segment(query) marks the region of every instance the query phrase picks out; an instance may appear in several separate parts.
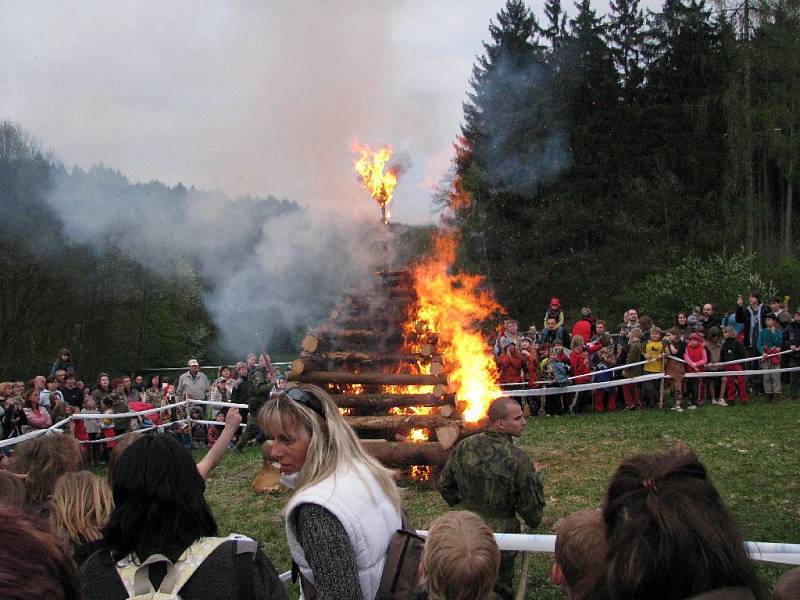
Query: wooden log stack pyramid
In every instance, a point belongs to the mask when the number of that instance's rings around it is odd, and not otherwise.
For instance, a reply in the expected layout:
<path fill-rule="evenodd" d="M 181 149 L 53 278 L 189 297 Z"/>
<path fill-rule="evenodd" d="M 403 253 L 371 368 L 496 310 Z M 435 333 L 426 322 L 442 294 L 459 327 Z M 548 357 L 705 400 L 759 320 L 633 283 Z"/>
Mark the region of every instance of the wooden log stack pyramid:
<path fill-rule="evenodd" d="M 293 361 L 287 375 L 289 381 L 315 384 L 329 391 L 347 421 L 359 435 L 368 450 L 384 464 L 391 467 L 438 467 L 445 463 L 457 439 L 482 431 L 482 425 L 465 423 L 462 414 L 464 407 L 448 389 L 448 373 L 437 335 L 415 320 L 417 301 L 412 275 L 406 271 L 380 271 L 371 289 L 351 292 L 332 310 L 327 321 L 303 337 L 300 356 Z"/>

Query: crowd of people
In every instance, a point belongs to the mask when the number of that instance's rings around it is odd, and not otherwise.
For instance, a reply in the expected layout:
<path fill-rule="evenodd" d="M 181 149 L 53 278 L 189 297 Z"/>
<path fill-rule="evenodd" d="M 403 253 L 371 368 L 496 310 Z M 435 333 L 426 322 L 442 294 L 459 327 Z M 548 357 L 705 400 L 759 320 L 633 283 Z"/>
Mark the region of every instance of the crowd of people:
<path fill-rule="evenodd" d="M 37 430 L 47 429 L 73 415 L 81 417 L 61 424 L 80 441 L 85 442 L 82 447 L 87 463 L 94 466 L 106 463 L 110 453 L 119 438 L 132 431 L 155 428 L 167 429 L 187 448 L 212 447 L 223 428 L 227 408 L 223 406 L 187 406 L 179 402 L 186 399 L 225 403 L 247 404 L 248 408 L 238 409 L 248 425 L 242 434 L 237 433 L 233 442 L 239 449 L 264 437 L 258 430 L 255 415 L 271 394 L 285 385 L 285 378 L 273 369 L 268 356 L 252 354 L 232 367 L 221 366 L 213 382 L 206 376 L 196 359 L 189 360 L 186 371 L 175 381 L 157 374 L 111 377 L 106 373 L 100 373 L 92 385 L 79 379 L 69 350 L 65 348 L 60 351 L 47 376 L 38 374 L 28 381 L 0 382 L 0 440 L 12 438 Z M 145 413 L 124 418 L 113 416 L 129 413 Z"/>
<path fill-rule="evenodd" d="M 44 435 L 22 441 L 0 471 L 0 547 L 9 549 L 0 563 L 3 597 L 68 599 L 183 598 L 287 599 L 286 586 L 256 540 L 237 534 L 221 536 L 212 510 L 205 498 L 205 481 L 242 419 L 237 410 L 226 413 L 225 433 L 198 465 L 174 436 L 157 432 L 135 433 L 116 446 L 105 478 L 82 469 L 78 442 L 72 435 Z M 403 597 L 436 600 L 477 600 L 514 597 L 504 572 L 507 552 L 501 552 L 485 512 L 510 522 L 519 514 L 532 526 L 538 525 L 545 500 L 535 472 L 520 475 L 538 490 L 535 503 L 520 497 L 526 490 L 485 485 L 475 475 L 491 465 L 485 461 L 469 473 L 452 464 L 453 473 L 441 483 L 442 494 L 455 509 L 433 520 L 411 571 L 386 560 L 403 528 L 411 527 L 403 513 L 402 500 L 391 472 L 371 457 L 325 391 L 312 385 L 300 385 L 275 393 L 258 415 L 259 427 L 272 435 L 271 457 L 280 463 L 284 485 L 292 491 L 284 511 L 287 542 L 304 597 L 322 600 L 367 600 Z M 572 599 L 764 599 L 769 597 L 753 566 L 736 523 L 695 453 L 678 445 L 661 453 L 636 455 L 621 462 L 611 478 L 601 508 L 573 513 L 558 522 L 552 580 Z M 480 435 L 496 444 L 505 436 L 518 435 L 526 425 L 518 404 L 511 398 L 498 398 L 490 408 L 490 430 Z M 796 598 L 800 591 L 800 572 L 789 571 L 773 590 L 773 598 Z M 399 583 L 412 584 L 413 593 L 399 597 L 386 589 Z M 516 476 L 494 468 L 495 482 Z M 452 461 L 460 462 L 478 447 L 473 443 L 460 458 L 454 454 Z"/>
<path fill-rule="evenodd" d="M 532 417 L 580 412 L 592 408 L 596 413 L 620 409 L 637 410 L 663 403 L 665 383 L 675 411 L 694 410 L 706 403 L 721 406 L 749 403 L 751 392 L 764 393 L 768 402 L 780 397 L 783 385 L 788 384 L 791 399 L 796 399 L 800 388 L 800 370 L 779 371 L 800 367 L 800 307 L 791 315 L 781 298 L 772 298 L 768 308 L 755 291 L 745 299 L 739 296 L 734 309 L 719 316 L 715 307 L 710 303 L 677 313 L 674 322 L 660 326 L 633 308 L 626 311 L 619 327 L 597 318 L 588 307 L 581 308 L 581 318 L 568 327 L 558 298 L 552 298 L 540 330 L 534 325 L 522 333 L 518 321 L 509 317 L 504 320 L 494 341 L 494 351 L 502 385 L 506 389 L 531 389 L 606 382 L 665 374 L 669 378 L 647 377 L 626 383 L 561 394 L 519 396 L 520 403 L 526 398 L 525 409 Z M 761 369 L 763 374 L 744 376 L 736 373 Z M 690 373 L 708 373 L 706 377 L 700 376 L 684 377 Z M 727 376 L 713 376 L 714 371 L 727 372 Z"/>

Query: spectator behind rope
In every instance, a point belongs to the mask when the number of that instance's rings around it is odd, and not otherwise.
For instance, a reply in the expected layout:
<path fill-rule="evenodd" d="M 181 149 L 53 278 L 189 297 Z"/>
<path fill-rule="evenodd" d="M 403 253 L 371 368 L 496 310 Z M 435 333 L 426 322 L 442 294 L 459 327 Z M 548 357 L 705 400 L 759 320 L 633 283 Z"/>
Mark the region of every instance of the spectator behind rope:
<path fill-rule="evenodd" d="M 85 600 L 122 600 L 134 594 L 161 589 L 162 593 L 179 593 L 183 598 L 239 598 L 247 596 L 262 598 L 287 598 L 274 568 L 254 542 L 245 538 L 240 542 L 208 537 L 217 535 L 217 524 L 204 497 L 205 485 L 190 454 L 170 435 L 158 434 L 141 436 L 119 455 L 112 484 L 114 507 L 105 533 L 104 548 L 91 555 L 80 568 L 81 586 Z M 182 585 L 180 572 L 193 564 L 200 564 Z M 178 574 L 175 589 L 165 590 L 160 585 L 169 586 L 168 572 Z M 136 578 L 131 570 L 145 571 L 146 578 Z"/>
<path fill-rule="evenodd" d="M 23 441 L 17 447 L 10 467 L 13 472 L 26 475 L 26 505 L 45 512 L 49 511 L 48 503 L 56 482 L 63 474 L 76 471 L 81 467 L 82 459 L 79 444 L 73 437 L 63 434 L 44 434 L 35 438 Z"/>
<path fill-rule="evenodd" d="M 51 367 L 50 374 L 51 376 L 55 376 L 57 371 L 62 370 L 67 374 L 71 374 L 75 375 L 76 372 L 75 367 L 72 361 L 71 352 L 66 348 L 62 348 Z"/>
<path fill-rule="evenodd" d="M 434 520 L 430 525 L 421 560 L 421 582 L 426 588 L 428 600 L 483 600 L 489 598 L 498 575 L 500 563 L 500 551 L 492 531 L 477 514 L 467 511 L 452 511 Z"/>
<path fill-rule="evenodd" d="M 45 600 L 80 600 L 81 596 L 77 571 L 67 543 L 51 532 L 46 519 L 31 512 L 2 507 L 0 511 L 0 548 L 14 550 L 4 552 L 3 559 L 0 563 L 0 592 L 5 600 L 29 600 L 35 598 Z"/>
<path fill-rule="evenodd" d="M 91 554 L 102 547 L 102 530 L 107 524 L 113 505 L 111 492 L 106 482 L 86 470 L 63 474 L 56 482 L 51 501 L 50 519 L 54 530 L 66 535 L 72 547 L 76 564 L 80 567 Z"/>
<path fill-rule="evenodd" d="M 400 498 L 391 472 L 365 451 L 359 439 L 343 419 L 330 396 L 317 386 L 300 385 L 275 395 L 260 412 L 259 423 L 263 431 L 268 431 L 273 439 L 271 458 L 280 463 L 284 484 L 296 490 L 285 508 L 287 538 L 292 557 L 299 567 L 305 585 L 315 586 L 317 600 L 375 599 L 381 577 L 390 540 L 397 529 L 401 527 Z"/>
<path fill-rule="evenodd" d="M 597 565 L 596 585 L 591 597 L 621 600 L 645 598 L 650 600 L 694 598 L 733 598 L 762 599 L 766 596 L 744 547 L 744 541 L 734 520 L 695 453 L 687 448 L 676 448 L 661 453 L 636 455 L 621 462 L 611 479 L 603 506 L 603 517 L 608 548 L 605 559 Z M 704 595 L 712 591 L 719 595 Z"/>
<path fill-rule="evenodd" d="M 26 432 L 38 429 L 45 429 L 51 426 L 52 422 L 50 414 L 45 407 L 40 405 L 40 392 L 33 390 L 29 393 L 23 410 L 25 415 L 26 424 L 22 430 Z"/>

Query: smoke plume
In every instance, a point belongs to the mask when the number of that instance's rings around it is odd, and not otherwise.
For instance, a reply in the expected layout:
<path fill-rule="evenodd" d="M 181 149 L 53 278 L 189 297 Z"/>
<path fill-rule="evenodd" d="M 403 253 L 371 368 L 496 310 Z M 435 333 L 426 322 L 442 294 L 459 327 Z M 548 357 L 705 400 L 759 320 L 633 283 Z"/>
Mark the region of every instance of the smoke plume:
<path fill-rule="evenodd" d="M 207 192 L 181 187 L 169 188 L 160 183 L 132 184 L 117 171 L 95 166 L 87 172 L 77 170 L 57 176 L 48 200 L 63 222 L 64 232 L 70 239 L 100 248 L 111 245 L 147 268 L 172 278 L 178 262 L 191 264 L 207 292 L 202 300 L 219 328 L 222 348 L 236 356 L 259 347 L 277 331 L 318 324 L 342 293 L 367 278 L 389 233 L 378 224 L 377 214 L 371 220 L 351 216 L 342 211 L 304 209 L 289 201 L 272 198 L 230 198 L 219 192 Z"/>

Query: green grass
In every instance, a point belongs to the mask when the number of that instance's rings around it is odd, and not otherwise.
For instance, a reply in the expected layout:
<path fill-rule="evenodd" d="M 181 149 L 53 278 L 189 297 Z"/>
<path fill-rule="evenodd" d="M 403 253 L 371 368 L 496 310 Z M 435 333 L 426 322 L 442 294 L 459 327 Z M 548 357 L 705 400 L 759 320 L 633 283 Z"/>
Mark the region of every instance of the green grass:
<path fill-rule="evenodd" d="M 800 473 L 800 445 L 796 442 L 800 424 L 800 402 L 783 401 L 767 404 L 759 399 L 749 405 L 726 408 L 706 405 L 698 410 L 676 413 L 666 410 L 531 419 L 519 443 L 532 457 L 543 480 L 547 504 L 539 533 L 553 533 L 554 522 L 573 511 L 600 505 L 606 484 L 616 466 L 623 458 L 640 451 L 656 451 L 678 441 L 696 449 L 725 501 L 737 517 L 747 540 L 800 543 Z M 241 456 L 229 453 L 208 480 L 207 496 L 223 532 L 240 532 L 260 540 L 269 556 L 280 572 L 290 569 L 290 562 L 281 515 L 287 496 L 255 496 L 249 486 L 261 464 L 260 452 L 253 447 Z M 405 503 L 416 526 L 422 528 L 448 508 L 433 486 L 411 483 L 403 488 Z M 527 598 L 564 598 L 563 594 L 549 580 L 552 555 L 533 555 Z M 770 586 L 788 567 L 759 565 L 759 572 Z"/>

